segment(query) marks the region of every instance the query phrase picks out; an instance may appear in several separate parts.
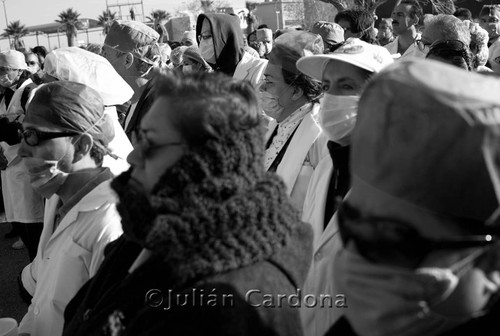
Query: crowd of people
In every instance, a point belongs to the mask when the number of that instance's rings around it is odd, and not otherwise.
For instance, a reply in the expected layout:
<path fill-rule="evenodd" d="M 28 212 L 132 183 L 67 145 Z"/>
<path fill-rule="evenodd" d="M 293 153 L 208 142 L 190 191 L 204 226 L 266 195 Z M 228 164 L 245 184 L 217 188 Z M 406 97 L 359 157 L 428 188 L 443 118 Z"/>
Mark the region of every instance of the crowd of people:
<path fill-rule="evenodd" d="M 265 25 L 244 37 L 237 17 L 227 14 L 199 14 L 194 30 L 185 32 L 180 42 L 161 41 L 158 32 L 138 21 L 114 20 L 102 45 L 61 48 L 47 52 L 42 46 L 23 53 L 13 50 L 0 52 L 0 139 L 2 163 L 2 195 L 7 220 L 25 246 L 31 259 L 18 276 L 20 294 L 29 306 L 17 329 L 21 336 L 92 335 L 275 335 L 338 336 L 497 335 L 500 283 L 500 5 L 485 5 L 477 17 L 461 8 L 454 14 L 424 14 L 418 0 L 401 0 L 389 18 L 378 18 L 365 9 L 339 11 L 333 22 L 319 21 L 308 29 L 283 29 L 274 32 Z"/>

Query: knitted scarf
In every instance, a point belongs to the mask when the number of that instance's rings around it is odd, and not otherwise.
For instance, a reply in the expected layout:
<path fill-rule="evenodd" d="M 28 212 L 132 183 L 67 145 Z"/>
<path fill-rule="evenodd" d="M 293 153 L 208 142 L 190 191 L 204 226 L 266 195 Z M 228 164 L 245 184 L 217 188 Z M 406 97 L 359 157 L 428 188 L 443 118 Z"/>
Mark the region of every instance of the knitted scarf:
<path fill-rule="evenodd" d="M 180 286 L 190 280 L 225 272 L 250 265 L 271 257 L 288 242 L 294 225 L 301 225 L 298 214 L 289 202 L 284 184 L 277 175 L 263 172 L 263 134 L 260 126 L 243 132 L 229 132 L 223 138 L 211 139 L 198 146 L 191 146 L 180 160 L 166 171 L 155 186 L 149 199 L 140 189 L 129 182 L 131 171 L 124 173 L 111 182 L 120 199 L 118 206 L 125 235 L 162 258 L 172 276 L 172 287 Z"/>

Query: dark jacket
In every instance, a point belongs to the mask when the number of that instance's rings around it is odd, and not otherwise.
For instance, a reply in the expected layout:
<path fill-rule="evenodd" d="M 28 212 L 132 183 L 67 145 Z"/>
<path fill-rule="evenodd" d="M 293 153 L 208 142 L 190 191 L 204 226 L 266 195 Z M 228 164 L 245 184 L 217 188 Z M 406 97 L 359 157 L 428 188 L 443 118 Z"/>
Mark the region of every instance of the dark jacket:
<path fill-rule="evenodd" d="M 78 336 L 107 335 L 277 335 L 303 335 L 298 308 L 291 307 L 285 299 L 281 300 L 281 306 L 277 295 L 292 295 L 303 285 L 309 265 L 309 256 L 311 252 L 311 230 L 305 224 L 295 227 L 291 241 L 278 254 L 271 258 L 243 268 L 205 278 L 197 279 L 170 294 L 175 298 L 180 294 L 179 302 L 170 302 L 169 298 L 168 277 L 169 270 L 165 268 L 161 259 L 153 257 L 127 277 L 127 271 L 141 250 L 140 246 L 128 240 L 123 236 L 108 247 L 105 259 L 97 275 L 86 284 L 69 304 L 65 312 L 65 321 L 64 335 Z M 264 294 L 273 299 L 272 307 L 264 307 Z M 208 301 L 217 297 L 217 303 L 212 307 Z M 113 322 L 115 330 L 122 330 L 118 333 L 111 333 Z M 186 294 L 189 301 L 184 306 Z"/>
<path fill-rule="evenodd" d="M 233 75 L 237 65 L 240 61 L 244 53 L 243 44 L 243 37 L 239 23 L 239 19 L 234 16 L 226 14 L 200 14 L 197 19 L 196 32 L 198 37 L 201 33 L 202 26 L 204 19 L 208 20 L 210 24 L 215 52 L 216 64 L 210 64 L 215 71 L 220 71 L 230 76 Z"/>

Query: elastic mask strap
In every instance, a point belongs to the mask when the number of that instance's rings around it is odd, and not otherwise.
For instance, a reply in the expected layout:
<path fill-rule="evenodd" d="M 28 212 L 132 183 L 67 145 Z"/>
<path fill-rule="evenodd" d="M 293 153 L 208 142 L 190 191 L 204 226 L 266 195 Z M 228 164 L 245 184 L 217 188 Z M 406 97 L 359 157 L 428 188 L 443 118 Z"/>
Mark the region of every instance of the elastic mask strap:
<path fill-rule="evenodd" d="M 99 148 L 104 151 L 104 155 L 108 155 L 114 159 L 116 160 L 120 158 L 120 157 L 113 153 L 112 153 L 110 149 L 102 145 L 95 141 L 92 142 Z M 92 125 L 83 132 L 79 134 L 81 136 L 85 134 L 88 134 L 89 131 L 95 127 L 96 127 L 99 122 L 103 120 L 106 114 L 104 112 L 99 119 Z"/>

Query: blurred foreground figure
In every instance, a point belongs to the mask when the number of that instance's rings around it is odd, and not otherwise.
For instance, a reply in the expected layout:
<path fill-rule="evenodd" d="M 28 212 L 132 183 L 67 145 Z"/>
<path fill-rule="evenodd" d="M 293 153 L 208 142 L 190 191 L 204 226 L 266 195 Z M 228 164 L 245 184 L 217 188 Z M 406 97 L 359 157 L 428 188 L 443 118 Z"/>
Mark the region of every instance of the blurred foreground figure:
<path fill-rule="evenodd" d="M 257 97 L 250 83 L 232 80 L 223 74 L 192 72 L 184 74 L 160 76 L 154 79 L 155 99 L 134 137 L 134 150 L 127 159 L 133 168 L 114 180 L 112 185 L 120 199 L 118 209 L 122 217 L 124 235 L 108 247 L 106 259 L 98 273 L 75 297 L 65 312 L 66 325 L 64 335 L 178 335 L 303 335 L 298 310 L 287 303 L 265 307 L 263 295 L 292 295 L 301 287 L 309 266 L 312 234 L 309 227 L 300 221 L 288 199 L 283 182 L 274 174 L 266 173 L 263 168 L 263 129 Z"/>
<path fill-rule="evenodd" d="M 339 212 L 339 229 L 344 246 L 335 259 L 334 276 L 339 293 L 343 293 L 349 299 L 349 307 L 327 335 L 371 336 L 394 335 L 497 335 L 500 307 L 496 298 L 500 288 L 499 227 L 488 224 L 488 220 L 499 206 L 481 149 L 486 127 L 492 117 L 499 121 L 500 97 L 500 80 L 469 72 L 441 63 L 425 60 L 407 60 L 389 67 L 374 78 L 363 94 L 359 105 L 357 121 L 352 140 L 352 188 Z"/>

